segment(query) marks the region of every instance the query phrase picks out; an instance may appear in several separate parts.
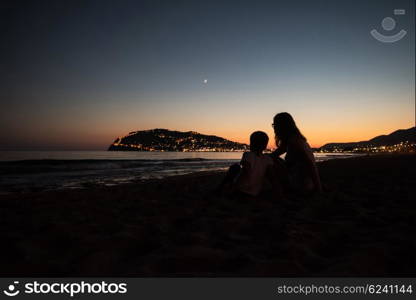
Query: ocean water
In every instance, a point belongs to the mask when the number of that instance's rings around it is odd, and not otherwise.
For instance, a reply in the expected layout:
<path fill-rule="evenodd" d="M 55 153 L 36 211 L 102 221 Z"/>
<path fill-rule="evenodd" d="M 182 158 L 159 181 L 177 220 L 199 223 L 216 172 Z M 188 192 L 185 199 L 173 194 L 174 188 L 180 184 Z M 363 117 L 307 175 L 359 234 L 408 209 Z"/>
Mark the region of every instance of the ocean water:
<path fill-rule="evenodd" d="M 0 193 L 26 192 L 33 191 L 84 188 L 95 186 L 107 186 L 145 181 L 151 179 L 157 179 L 175 175 L 181 175 L 204 171 L 226 170 L 230 165 L 239 161 L 243 152 L 127 152 L 105 151 L 0 151 Z M 315 157 L 317 161 L 355 156 L 355 154 L 325 153 L 316 153 Z"/>

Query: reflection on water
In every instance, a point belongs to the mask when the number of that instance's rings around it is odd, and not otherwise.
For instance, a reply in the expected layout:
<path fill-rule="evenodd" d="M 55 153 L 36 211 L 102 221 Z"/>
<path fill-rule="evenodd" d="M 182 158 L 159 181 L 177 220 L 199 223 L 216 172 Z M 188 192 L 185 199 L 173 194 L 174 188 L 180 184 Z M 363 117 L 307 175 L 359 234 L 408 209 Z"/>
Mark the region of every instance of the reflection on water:
<path fill-rule="evenodd" d="M 0 161 L 32 160 L 46 159 L 63 160 L 83 160 L 87 159 L 110 160 L 158 160 L 195 159 L 199 158 L 206 159 L 237 159 L 241 158 L 242 152 L 149 152 L 127 151 L 0 151 Z"/>

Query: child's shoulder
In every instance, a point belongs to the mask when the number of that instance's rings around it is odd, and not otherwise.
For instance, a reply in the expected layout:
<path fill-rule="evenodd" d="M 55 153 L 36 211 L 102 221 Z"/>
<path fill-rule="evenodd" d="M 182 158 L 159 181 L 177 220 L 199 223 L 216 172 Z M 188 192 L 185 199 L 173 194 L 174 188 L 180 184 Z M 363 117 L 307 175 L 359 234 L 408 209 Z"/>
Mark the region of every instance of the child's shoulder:
<path fill-rule="evenodd" d="M 253 152 L 244 152 L 243 155 L 243 159 L 260 160 L 267 160 L 265 161 L 271 160 L 272 162 L 272 158 L 271 155 L 267 153 L 265 155 L 264 153 L 260 154 L 260 155 Z"/>
<path fill-rule="evenodd" d="M 243 159 L 247 159 L 253 157 L 253 154 L 255 153 L 248 151 L 247 151 L 243 153 L 242 158 Z"/>
<path fill-rule="evenodd" d="M 268 164 L 273 164 L 274 162 L 273 158 L 271 153 L 267 153 L 263 154 L 263 160 Z"/>

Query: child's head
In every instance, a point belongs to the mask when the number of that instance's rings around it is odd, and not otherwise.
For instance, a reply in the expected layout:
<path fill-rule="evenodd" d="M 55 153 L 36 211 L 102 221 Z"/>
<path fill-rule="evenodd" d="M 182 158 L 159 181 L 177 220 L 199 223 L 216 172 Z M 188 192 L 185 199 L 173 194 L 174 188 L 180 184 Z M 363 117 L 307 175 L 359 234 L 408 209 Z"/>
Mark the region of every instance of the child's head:
<path fill-rule="evenodd" d="M 250 136 L 250 150 L 256 152 L 261 152 L 266 149 L 269 139 L 266 133 L 261 131 L 254 131 Z"/>

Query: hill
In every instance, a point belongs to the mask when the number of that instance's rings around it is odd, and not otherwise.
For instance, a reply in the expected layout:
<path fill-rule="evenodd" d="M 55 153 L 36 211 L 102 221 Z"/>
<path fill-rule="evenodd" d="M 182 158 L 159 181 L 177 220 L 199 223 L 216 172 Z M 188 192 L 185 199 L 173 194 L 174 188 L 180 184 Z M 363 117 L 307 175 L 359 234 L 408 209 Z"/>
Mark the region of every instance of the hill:
<path fill-rule="evenodd" d="M 326 152 L 341 151 L 355 151 L 353 150 L 362 151 L 367 150 L 373 148 L 377 149 L 383 147 L 401 147 L 398 145 L 411 145 L 416 143 L 416 126 L 408 129 L 401 129 L 393 132 L 387 135 L 381 135 L 373 138 L 367 141 L 352 142 L 346 143 L 330 143 L 326 144 L 318 150 Z"/>
<path fill-rule="evenodd" d="M 131 132 L 126 136 L 117 138 L 108 148 L 109 151 L 193 151 L 205 151 L 209 152 L 234 151 L 243 151 L 248 149 L 248 145 L 231 141 L 214 135 L 206 135 L 192 131 L 185 132 L 173 131 L 166 129 L 150 129 L 152 130 L 137 131 Z"/>

